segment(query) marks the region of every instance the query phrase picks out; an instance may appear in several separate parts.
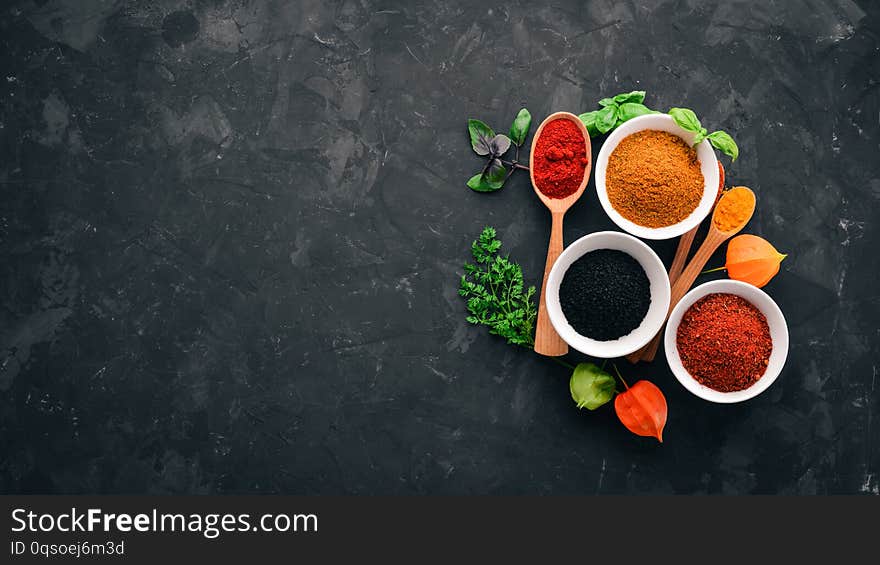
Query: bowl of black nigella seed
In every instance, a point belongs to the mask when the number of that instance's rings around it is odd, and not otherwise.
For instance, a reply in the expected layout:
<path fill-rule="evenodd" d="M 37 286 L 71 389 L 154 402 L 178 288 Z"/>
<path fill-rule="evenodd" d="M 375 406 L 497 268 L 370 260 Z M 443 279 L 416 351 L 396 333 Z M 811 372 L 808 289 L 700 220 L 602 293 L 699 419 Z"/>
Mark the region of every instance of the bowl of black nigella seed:
<path fill-rule="evenodd" d="M 604 231 L 587 235 L 570 244 L 557 259 L 547 280 L 546 303 L 550 320 L 559 335 L 573 348 L 593 357 L 614 358 L 627 355 L 646 345 L 660 330 L 665 320 L 670 305 L 670 285 L 667 272 L 662 262 L 653 250 L 637 238 L 621 232 Z"/>

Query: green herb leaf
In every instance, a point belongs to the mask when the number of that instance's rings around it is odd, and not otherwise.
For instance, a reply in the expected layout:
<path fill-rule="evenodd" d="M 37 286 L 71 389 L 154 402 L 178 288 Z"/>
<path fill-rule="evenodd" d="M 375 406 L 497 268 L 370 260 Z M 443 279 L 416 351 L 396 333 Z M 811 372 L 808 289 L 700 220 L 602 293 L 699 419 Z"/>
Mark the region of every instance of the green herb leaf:
<path fill-rule="evenodd" d="M 491 151 L 490 142 L 495 136 L 494 131 L 482 121 L 474 119 L 468 119 L 468 129 L 473 150 L 479 155 L 484 156 L 489 155 Z"/>
<path fill-rule="evenodd" d="M 508 171 L 499 159 L 496 158 L 491 160 L 484 174 L 484 179 L 487 184 L 496 188 L 500 188 L 506 179 Z"/>
<path fill-rule="evenodd" d="M 701 128 L 696 134 L 693 141 L 693 146 L 695 146 L 703 141 L 707 136 L 708 132 L 705 128 Z"/>
<path fill-rule="evenodd" d="M 518 146 L 522 146 L 528 134 L 532 118 L 530 113 L 526 108 L 522 108 L 518 113 L 511 126 L 509 131 L 509 135 L 512 141 Z"/>
<path fill-rule="evenodd" d="M 646 93 L 645 91 L 632 91 L 628 93 L 622 93 L 617 95 L 613 97 L 613 102 L 619 105 L 627 103 L 641 103 L 644 101 Z"/>
<path fill-rule="evenodd" d="M 584 124 L 591 138 L 600 135 L 600 133 L 596 126 L 596 118 L 599 111 L 597 110 L 580 114 L 578 117 Z"/>
<path fill-rule="evenodd" d="M 468 187 L 477 192 L 492 192 L 501 188 L 506 180 L 508 174 L 508 170 L 499 159 L 493 158 L 487 162 L 482 172 L 470 178 L 467 183 Z"/>
<path fill-rule="evenodd" d="M 586 408 L 590 410 L 594 410 L 610 401 L 615 393 L 616 384 L 613 376 L 593 363 L 580 363 L 575 368 L 570 379 L 570 393 L 578 408 Z"/>
<path fill-rule="evenodd" d="M 694 132 L 700 132 L 701 128 L 700 122 L 696 115 L 692 110 L 685 108 L 671 108 L 668 113 L 680 127 L 686 130 Z"/>
<path fill-rule="evenodd" d="M 622 123 L 636 117 L 647 114 L 660 113 L 650 109 L 640 103 L 628 102 L 620 105 L 618 109 L 618 119 L 619 123 Z"/>
<path fill-rule="evenodd" d="M 596 118 L 596 127 L 600 133 L 604 134 L 613 129 L 617 122 L 617 115 L 618 107 L 611 105 L 613 106 L 607 106 L 598 111 Z"/>
<path fill-rule="evenodd" d="M 719 150 L 731 157 L 732 161 L 735 161 L 738 157 L 739 151 L 737 145 L 731 136 L 724 131 L 721 130 L 710 133 L 707 137 L 712 145 Z"/>
<path fill-rule="evenodd" d="M 613 98 L 602 98 L 598 103 L 600 106 L 605 107 L 611 106 L 615 105 L 615 102 Z"/>
<path fill-rule="evenodd" d="M 497 134 L 490 140 L 490 154 L 494 157 L 498 157 L 507 152 L 511 144 L 511 139 L 505 135 L 501 134 Z"/>
<path fill-rule="evenodd" d="M 467 182 L 468 187 L 477 192 L 493 192 L 501 187 L 501 184 L 494 185 L 489 183 L 485 180 L 485 175 L 481 172 L 471 177 Z"/>
<path fill-rule="evenodd" d="M 468 187 L 477 192 L 492 192 L 496 191 L 502 187 L 506 179 L 499 181 L 492 181 L 487 178 L 486 173 L 481 172 L 475 175 L 468 180 L 467 185 Z"/>
<path fill-rule="evenodd" d="M 501 245 L 494 228 L 486 226 L 478 239 L 472 243 L 472 254 L 476 264 L 464 264 L 465 274 L 461 277 L 459 293 L 466 301 L 469 314 L 467 318 L 469 323 L 487 326 L 491 334 L 498 335 L 506 339 L 508 343 L 530 347 L 534 344 L 533 332 L 536 315 L 536 308 L 534 302 L 535 286 L 525 288 L 521 267 L 504 256 L 498 255 Z"/>

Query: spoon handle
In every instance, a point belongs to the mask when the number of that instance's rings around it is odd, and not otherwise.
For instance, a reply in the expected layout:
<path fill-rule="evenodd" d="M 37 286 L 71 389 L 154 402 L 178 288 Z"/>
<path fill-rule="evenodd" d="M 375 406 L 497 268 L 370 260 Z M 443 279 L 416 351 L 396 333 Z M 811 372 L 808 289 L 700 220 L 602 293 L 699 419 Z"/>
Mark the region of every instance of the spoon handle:
<path fill-rule="evenodd" d="M 669 278 L 671 284 L 675 284 L 683 269 L 690 251 L 697 232 L 700 226 L 697 226 L 692 229 L 681 236 L 677 250 L 669 269 Z"/>
<path fill-rule="evenodd" d="M 683 271 L 671 288 L 670 308 L 670 312 L 687 292 L 693 284 L 697 276 L 701 273 L 709 259 L 718 248 L 730 235 L 711 227 L 706 239 L 696 253 L 691 261 Z"/>
<path fill-rule="evenodd" d="M 696 278 L 702 271 L 711 256 L 724 241 L 729 238 L 732 234 L 719 231 L 712 226 L 705 240 L 690 262 L 672 286 L 669 311 L 671 311 L 692 286 Z M 641 361 L 653 361 L 663 333 L 662 329 L 643 350 Z"/>
<path fill-rule="evenodd" d="M 537 353 L 547 356 L 560 356 L 568 353 L 568 346 L 555 330 L 550 322 L 546 306 L 546 294 L 547 280 L 552 267 L 563 250 L 563 222 L 564 212 L 552 212 L 552 218 L 551 235 L 548 249 L 537 317 L 536 331 L 534 349 Z"/>
<path fill-rule="evenodd" d="M 668 272 L 670 283 L 674 285 L 681 273 L 683 269 L 699 226 L 692 229 L 681 236 L 677 250 Z M 660 343 L 660 339 L 653 339 L 649 344 L 626 357 L 631 363 L 636 363 L 642 359 L 654 358 Z"/>

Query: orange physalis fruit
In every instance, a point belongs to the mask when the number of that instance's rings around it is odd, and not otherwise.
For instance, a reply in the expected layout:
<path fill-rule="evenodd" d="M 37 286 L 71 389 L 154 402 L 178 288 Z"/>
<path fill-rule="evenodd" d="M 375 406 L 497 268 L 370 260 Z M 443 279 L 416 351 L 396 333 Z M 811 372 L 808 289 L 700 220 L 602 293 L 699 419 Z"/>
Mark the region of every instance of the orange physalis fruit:
<path fill-rule="evenodd" d="M 667 405 L 665 397 L 658 387 L 649 381 L 641 380 L 617 395 L 615 399 L 615 410 L 620 420 L 626 428 L 636 435 L 656 438 L 662 443 L 662 432 L 667 419 Z"/>
<path fill-rule="evenodd" d="M 756 287 L 760 288 L 766 285 L 780 270 L 780 264 L 787 255 L 779 253 L 771 244 L 762 238 L 754 235 L 745 234 L 734 237 L 728 244 L 725 267 L 730 278 L 751 284 Z"/>

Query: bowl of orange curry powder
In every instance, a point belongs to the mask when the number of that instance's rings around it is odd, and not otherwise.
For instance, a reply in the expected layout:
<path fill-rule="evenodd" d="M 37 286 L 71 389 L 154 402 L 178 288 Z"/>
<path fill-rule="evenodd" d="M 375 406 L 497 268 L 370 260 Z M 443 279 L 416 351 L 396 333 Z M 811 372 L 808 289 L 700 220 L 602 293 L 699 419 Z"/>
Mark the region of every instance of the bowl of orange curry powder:
<path fill-rule="evenodd" d="M 718 191 L 718 165 L 714 150 L 708 141 L 704 140 L 693 147 L 695 133 L 682 129 L 668 114 L 648 114 L 627 121 L 610 134 L 601 148 L 595 163 L 595 183 L 600 203 L 612 221 L 625 231 L 638 237 L 656 240 L 678 237 L 700 224 L 713 208 Z"/>

